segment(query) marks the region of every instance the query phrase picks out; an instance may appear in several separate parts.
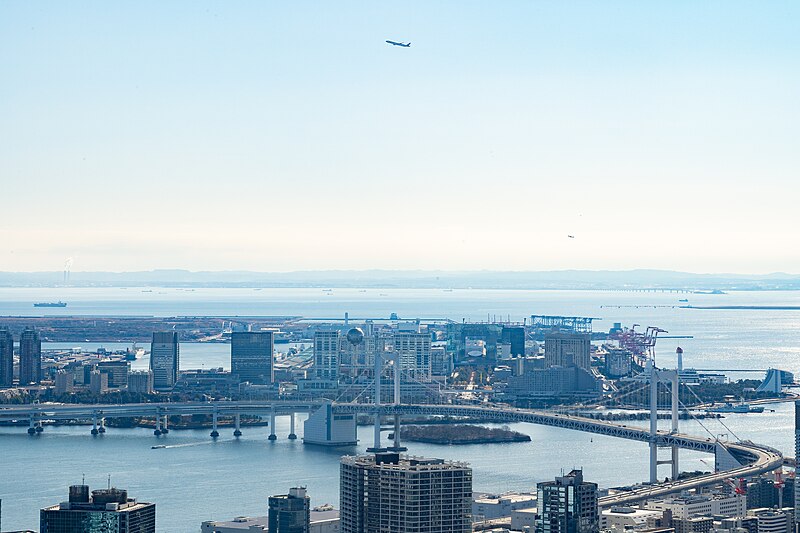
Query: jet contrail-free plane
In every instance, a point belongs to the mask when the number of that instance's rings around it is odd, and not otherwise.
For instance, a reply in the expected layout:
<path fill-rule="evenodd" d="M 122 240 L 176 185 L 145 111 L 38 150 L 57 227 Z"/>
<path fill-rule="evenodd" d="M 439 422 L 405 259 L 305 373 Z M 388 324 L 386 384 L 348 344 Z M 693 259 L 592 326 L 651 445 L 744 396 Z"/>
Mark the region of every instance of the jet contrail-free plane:
<path fill-rule="evenodd" d="M 411 45 L 411 43 L 405 43 L 388 40 L 385 41 L 385 42 L 392 45 L 396 46 L 405 47 L 410 47 Z"/>

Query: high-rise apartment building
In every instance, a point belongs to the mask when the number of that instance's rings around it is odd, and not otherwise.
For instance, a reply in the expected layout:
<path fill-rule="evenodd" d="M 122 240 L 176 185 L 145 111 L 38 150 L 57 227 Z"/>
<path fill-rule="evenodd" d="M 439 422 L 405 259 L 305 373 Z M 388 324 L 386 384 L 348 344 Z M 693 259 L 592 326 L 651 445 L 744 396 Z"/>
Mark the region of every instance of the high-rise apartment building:
<path fill-rule="evenodd" d="M 408 456 L 401 456 L 396 453 L 381 453 L 374 455 L 343 457 L 341 461 L 340 478 L 340 533 L 464 533 L 472 531 L 471 522 L 472 471 L 466 464 Z"/>
<path fill-rule="evenodd" d="M 404 375 L 412 376 L 417 379 L 429 379 L 431 375 L 431 336 L 427 333 L 399 332 L 394 334 L 393 340 L 394 354 L 399 360 L 400 368 Z"/>
<path fill-rule="evenodd" d="M 13 386 L 13 353 L 14 343 L 12 334 L 7 327 L 0 327 L 0 388 Z"/>
<path fill-rule="evenodd" d="M 270 533 L 309 533 L 310 523 L 310 499 L 304 487 L 291 488 L 287 495 L 270 496 L 269 501 L 268 528 Z"/>
<path fill-rule="evenodd" d="M 334 380 L 338 380 L 339 368 L 340 342 L 340 333 L 337 329 L 333 331 L 316 331 L 314 335 L 314 375 L 317 379 Z"/>
<path fill-rule="evenodd" d="M 556 366 L 568 367 L 573 365 L 590 371 L 591 362 L 590 357 L 591 341 L 588 333 L 565 332 L 556 331 L 545 334 L 545 367 Z"/>
<path fill-rule="evenodd" d="M 27 327 L 22 333 L 20 337 L 20 344 L 19 353 L 20 357 L 19 382 L 21 386 L 40 383 L 42 377 L 41 360 L 41 341 L 38 333 L 35 329 Z"/>
<path fill-rule="evenodd" d="M 583 481 L 583 475 L 581 470 L 574 470 L 563 476 L 556 477 L 555 481 L 537 484 L 537 490 L 539 514 L 536 520 L 536 533 L 597 533 L 599 529 L 599 518 L 597 494 L 597 484 Z"/>
<path fill-rule="evenodd" d="M 54 391 L 56 395 L 71 394 L 74 390 L 74 372 L 67 370 L 59 370 L 55 375 L 54 379 L 55 383 Z"/>
<path fill-rule="evenodd" d="M 274 344 L 273 333 L 269 331 L 257 332 L 233 332 L 231 336 L 231 373 L 241 382 L 248 382 L 256 384 L 267 384 L 273 382 L 273 362 Z"/>
<path fill-rule="evenodd" d="M 133 393 L 152 394 L 154 389 L 153 378 L 153 374 L 152 370 L 147 370 L 145 371 L 133 371 L 128 376 L 128 391 Z"/>
<path fill-rule="evenodd" d="M 156 507 L 154 503 L 144 503 L 128 497 L 127 491 L 114 488 L 91 491 L 91 496 L 87 485 L 76 485 L 69 488 L 69 501 L 40 510 L 40 533 L 156 533 Z"/>
<path fill-rule="evenodd" d="M 180 360 L 179 349 L 178 332 L 154 332 L 151 345 L 150 364 L 150 369 L 153 373 L 153 385 L 155 389 L 169 389 L 173 388 L 177 381 Z"/>

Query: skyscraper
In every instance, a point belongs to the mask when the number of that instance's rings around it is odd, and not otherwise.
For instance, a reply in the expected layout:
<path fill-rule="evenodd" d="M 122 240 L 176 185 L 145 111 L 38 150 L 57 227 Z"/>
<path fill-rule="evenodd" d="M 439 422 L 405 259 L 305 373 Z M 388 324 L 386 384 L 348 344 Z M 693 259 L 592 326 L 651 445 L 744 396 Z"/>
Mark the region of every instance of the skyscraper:
<path fill-rule="evenodd" d="M 128 497 L 127 491 L 114 488 L 97 490 L 89 494 L 89 487 L 85 485 L 70 486 L 69 501 L 40 510 L 40 533 L 155 533 L 156 511 L 154 503 L 144 503 Z"/>
<path fill-rule="evenodd" d="M 20 385 L 38 384 L 41 380 L 41 341 L 38 333 L 34 328 L 26 327 L 20 337 L 20 346 L 19 350 L 20 358 L 19 381 Z"/>
<path fill-rule="evenodd" d="M 556 477 L 555 481 L 539 483 L 537 487 L 539 514 L 536 520 L 536 533 L 597 533 L 599 529 L 599 519 L 597 495 L 597 484 L 583 481 L 582 470 L 574 470 L 564 476 Z"/>
<path fill-rule="evenodd" d="M 273 332 L 233 332 L 231 338 L 231 372 L 241 382 L 248 382 L 258 384 L 264 384 L 273 382 L 273 359 L 274 347 Z"/>
<path fill-rule="evenodd" d="M 11 387 L 13 384 L 13 350 L 14 344 L 13 337 L 7 327 L 2 327 L 0 330 L 0 388 L 5 387 Z"/>
<path fill-rule="evenodd" d="M 314 374 L 317 379 L 337 380 L 339 371 L 340 333 L 337 329 L 332 331 L 316 331 L 314 335 Z"/>
<path fill-rule="evenodd" d="M 404 456 L 394 453 L 381 453 L 374 455 L 342 457 L 340 472 L 340 523 L 341 533 L 464 533 L 472 531 L 471 519 L 472 471 L 465 463 L 447 462 L 443 460 Z"/>
<path fill-rule="evenodd" d="M 308 533 L 310 525 L 310 499 L 303 487 L 290 488 L 289 494 L 272 496 L 269 499 L 268 529 L 270 533 Z"/>
<path fill-rule="evenodd" d="M 179 366 L 179 348 L 178 333 L 173 331 L 171 332 L 154 332 L 151 346 L 150 363 L 150 368 L 153 373 L 153 385 L 155 389 L 172 389 L 177 381 Z"/>

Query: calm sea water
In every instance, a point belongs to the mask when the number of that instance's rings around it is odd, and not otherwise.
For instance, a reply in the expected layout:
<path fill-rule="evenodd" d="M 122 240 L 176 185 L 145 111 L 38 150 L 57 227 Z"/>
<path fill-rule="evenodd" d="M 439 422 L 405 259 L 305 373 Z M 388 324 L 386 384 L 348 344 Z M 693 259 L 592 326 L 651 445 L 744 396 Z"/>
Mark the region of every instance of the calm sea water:
<path fill-rule="evenodd" d="M 445 317 L 478 321 L 492 314 L 518 320 L 533 313 L 599 316 L 594 329 L 607 329 L 615 322 L 659 326 L 676 335 L 694 335 L 693 339 L 659 341 L 659 357 L 665 366 L 674 359 L 675 346 L 683 346 L 687 367 L 739 369 L 777 367 L 800 372 L 800 311 L 715 311 L 641 307 L 648 305 L 679 305 L 677 299 L 688 297 L 694 305 L 800 305 L 800 292 L 736 293 L 725 295 L 691 295 L 624 293 L 593 291 L 539 291 L 335 290 L 330 294 L 314 289 L 198 289 L 192 292 L 158 288 L 147 294 L 138 289 L 0 289 L 0 316 L 45 314 L 186 315 L 206 314 L 336 316 L 387 316 L 394 311 L 402 317 Z M 174 431 L 159 440 L 145 429 L 112 429 L 104 436 L 91 438 L 86 427 L 48 427 L 40 437 L 29 437 L 23 428 L 0 428 L 0 494 L 4 529 L 38 528 L 38 509 L 65 499 L 67 486 L 79 482 L 83 474 L 92 487 L 105 486 L 108 473 L 116 486 L 125 487 L 137 498 L 158 503 L 158 531 L 173 533 L 197 532 L 202 520 L 266 514 L 268 497 L 301 483 L 308 487 L 313 504 L 338 503 L 338 459 L 342 454 L 362 451 L 364 446 L 335 450 L 304 446 L 300 441 L 287 441 L 289 418 L 277 419 L 278 442 L 267 441 L 267 428 L 248 428 L 238 441 L 226 433 L 214 443 L 205 431 Z M 584 467 L 586 477 L 605 487 L 641 481 L 648 476 L 646 445 L 566 430 L 513 423 L 512 428 L 530 434 L 533 442 L 462 447 L 410 444 L 410 453 L 467 461 L 473 466 L 475 490 L 531 490 L 536 482 L 552 478 L 565 468 Z M 776 446 L 794 456 L 792 404 L 774 404 L 775 411 L 757 415 L 731 415 L 724 421 L 737 436 Z M 229 366 L 229 345 L 183 344 L 182 367 Z M 708 470 L 714 458 L 685 450 L 681 455 L 683 468 Z M 59 299 L 70 303 L 67 309 L 33 309 L 32 302 Z M 703 421 L 712 434 L 729 433 L 718 421 Z M 683 431 L 705 433 L 698 423 L 685 422 Z M 358 430 L 362 444 L 370 441 L 370 428 Z M 608 305 L 636 305 L 640 308 L 603 308 Z M 175 445 L 165 449 L 150 449 L 154 443 Z"/>

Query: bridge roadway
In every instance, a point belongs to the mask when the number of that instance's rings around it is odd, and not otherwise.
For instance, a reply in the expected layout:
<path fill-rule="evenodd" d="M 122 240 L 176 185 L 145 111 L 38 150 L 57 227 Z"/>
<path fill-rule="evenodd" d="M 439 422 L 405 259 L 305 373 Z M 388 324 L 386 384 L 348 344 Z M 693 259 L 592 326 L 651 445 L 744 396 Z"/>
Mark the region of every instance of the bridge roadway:
<path fill-rule="evenodd" d="M 168 415 L 215 414 L 225 416 L 240 414 L 263 414 L 286 415 L 298 412 L 311 412 L 322 406 L 323 402 L 273 402 L 238 401 L 234 402 L 208 402 L 82 405 L 74 404 L 31 404 L 0 407 L 0 420 L 30 420 L 32 426 L 35 420 L 59 420 Z M 450 416 L 478 418 L 489 421 L 530 423 L 587 432 L 649 443 L 652 437 L 647 429 L 560 413 L 500 406 L 446 405 L 423 405 L 402 404 L 381 406 L 382 415 Z M 725 442 L 724 446 L 729 452 L 746 459 L 747 464 L 733 469 L 699 476 L 688 479 L 643 486 L 634 490 L 619 492 L 599 499 L 600 507 L 617 506 L 721 482 L 729 478 L 748 477 L 775 470 L 784 464 L 784 458 L 778 450 L 747 441 L 739 442 Z M 676 447 L 714 454 L 719 443 L 714 439 L 669 432 L 661 430 L 655 438 L 659 446 Z M 375 406 L 366 404 L 334 403 L 334 413 L 347 414 L 372 413 Z"/>

